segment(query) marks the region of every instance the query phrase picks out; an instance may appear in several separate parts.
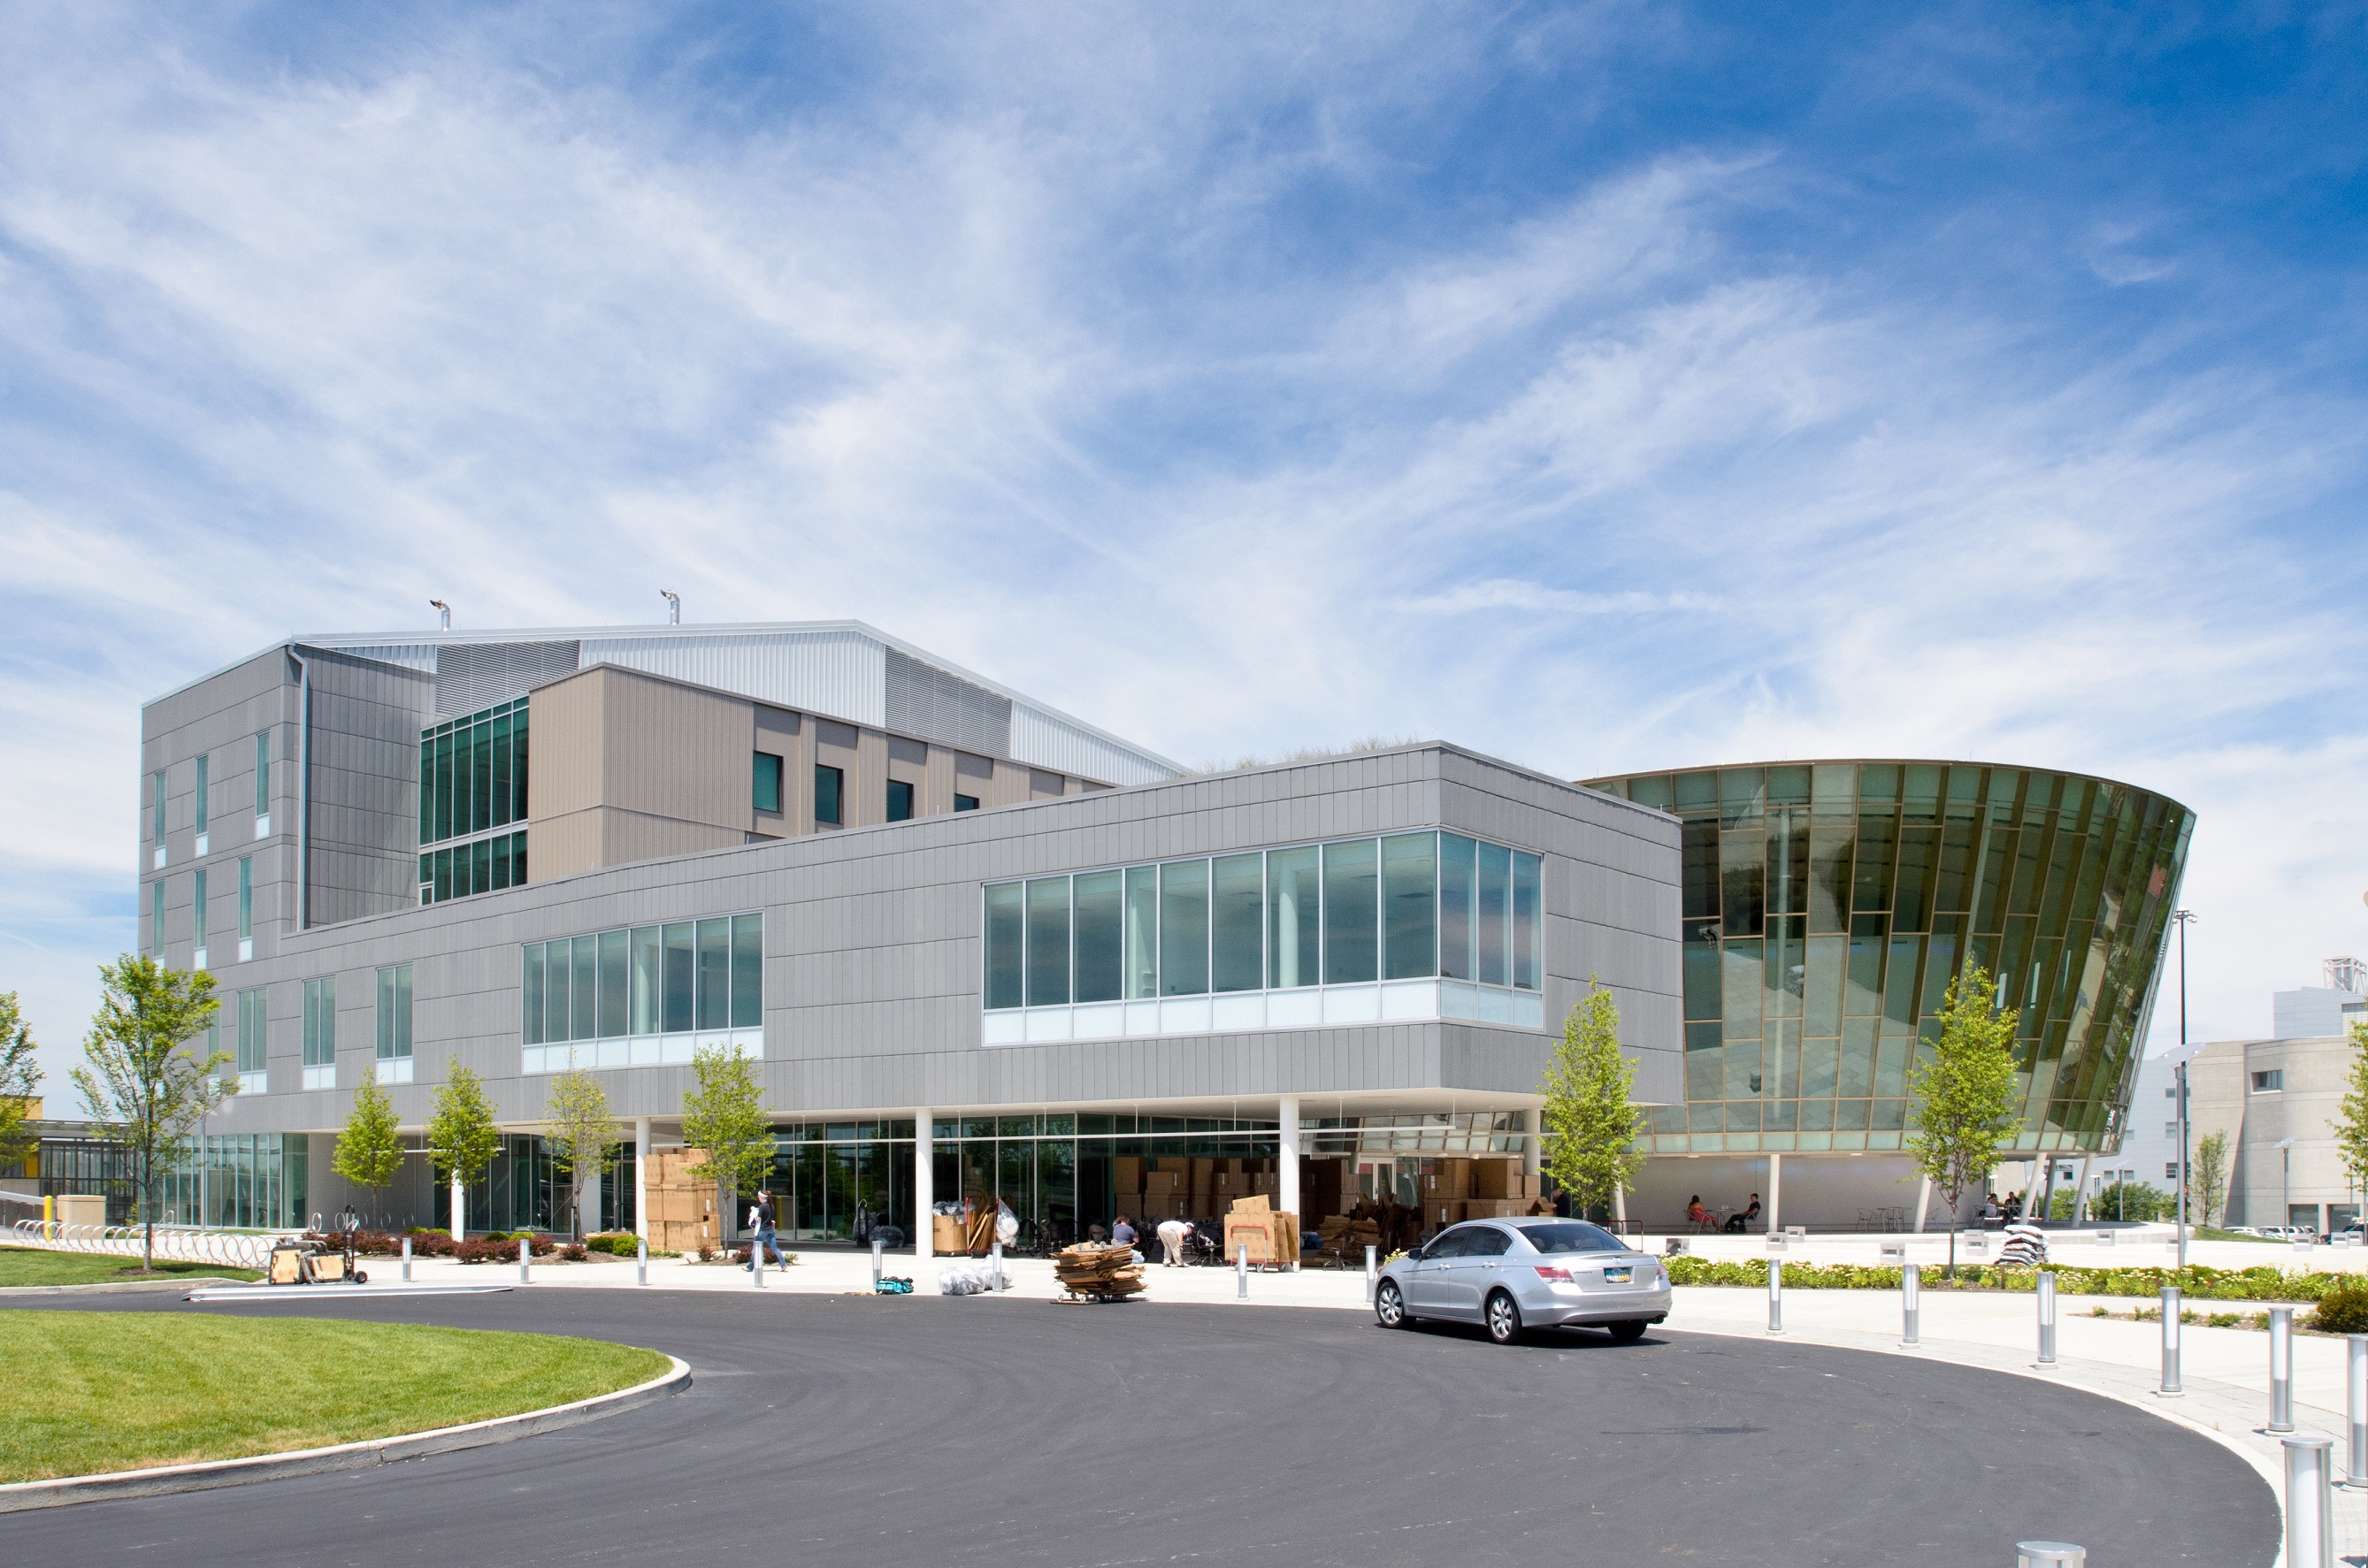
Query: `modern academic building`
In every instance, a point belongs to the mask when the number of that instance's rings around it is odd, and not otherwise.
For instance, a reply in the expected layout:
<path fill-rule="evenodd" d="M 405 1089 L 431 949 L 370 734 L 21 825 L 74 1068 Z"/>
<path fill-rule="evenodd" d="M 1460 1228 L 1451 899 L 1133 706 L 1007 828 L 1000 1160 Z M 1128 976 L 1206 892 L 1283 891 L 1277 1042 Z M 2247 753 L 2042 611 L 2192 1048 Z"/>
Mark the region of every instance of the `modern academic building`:
<path fill-rule="evenodd" d="M 294 1226 L 352 1203 L 392 1222 L 448 1223 L 448 1201 L 421 1153 L 384 1194 L 351 1191 L 329 1168 L 334 1139 L 364 1077 L 386 1085 L 414 1144 L 454 1062 L 483 1077 L 508 1138 L 489 1178 L 467 1194 L 472 1229 L 564 1225 L 567 1198 L 537 1138 L 554 1074 L 594 1070 L 632 1140 L 585 1226 L 634 1227 L 672 1148 L 696 1050 L 731 1046 L 756 1057 L 777 1130 L 775 1189 L 800 1240 L 849 1237 L 884 1218 L 928 1244 L 929 1204 L 992 1195 L 1055 1236 L 1107 1220 L 1144 1158 L 1267 1161 L 1279 1205 L 1314 1217 L 1370 1192 L 1417 1202 L 1422 1176 L 1456 1155 L 1533 1156 L 1535 1094 L 1552 1040 L 1592 976 L 1615 993 L 1642 1101 L 1683 1105 L 1679 817 L 1440 743 L 1202 776 L 860 623 L 292 637 L 143 708 L 140 929 L 144 950 L 212 974 L 241 1092 L 211 1119 L 168 1202 L 210 1222 Z"/>

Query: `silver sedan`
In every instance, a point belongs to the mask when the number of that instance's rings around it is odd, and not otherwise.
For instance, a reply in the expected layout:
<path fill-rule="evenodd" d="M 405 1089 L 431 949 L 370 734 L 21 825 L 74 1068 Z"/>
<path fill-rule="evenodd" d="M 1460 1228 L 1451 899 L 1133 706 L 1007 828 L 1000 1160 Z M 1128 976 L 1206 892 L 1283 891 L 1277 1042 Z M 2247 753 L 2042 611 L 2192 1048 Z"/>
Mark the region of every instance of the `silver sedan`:
<path fill-rule="evenodd" d="M 1384 1327 L 1408 1327 L 1417 1317 L 1481 1323 L 1497 1343 L 1511 1343 L 1529 1327 L 1602 1326 L 1617 1340 L 1633 1341 L 1668 1315 L 1671 1305 L 1670 1282 L 1656 1258 L 1630 1248 L 1600 1227 L 1579 1221 L 1543 1217 L 1467 1221 L 1442 1232 L 1417 1253 L 1395 1258 L 1381 1270 L 1373 1306 Z"/>

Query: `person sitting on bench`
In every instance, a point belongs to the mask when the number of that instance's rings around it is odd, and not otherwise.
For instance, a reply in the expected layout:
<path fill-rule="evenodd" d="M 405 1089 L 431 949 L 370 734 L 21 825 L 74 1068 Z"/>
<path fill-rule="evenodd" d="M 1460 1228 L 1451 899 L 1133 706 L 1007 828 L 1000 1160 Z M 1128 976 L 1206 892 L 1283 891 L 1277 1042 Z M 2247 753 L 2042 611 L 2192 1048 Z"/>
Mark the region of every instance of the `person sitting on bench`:
<path fill-rule="evenodd" d="M 1747 1231 L 1748 1223 L 1758 1219 L 1761 1211 L 1759 1195 L 1753 1192 L 1746 1210 L 1728 1218 L 1724 1228 L 1727 1233 L 1742 1233 Z"/>

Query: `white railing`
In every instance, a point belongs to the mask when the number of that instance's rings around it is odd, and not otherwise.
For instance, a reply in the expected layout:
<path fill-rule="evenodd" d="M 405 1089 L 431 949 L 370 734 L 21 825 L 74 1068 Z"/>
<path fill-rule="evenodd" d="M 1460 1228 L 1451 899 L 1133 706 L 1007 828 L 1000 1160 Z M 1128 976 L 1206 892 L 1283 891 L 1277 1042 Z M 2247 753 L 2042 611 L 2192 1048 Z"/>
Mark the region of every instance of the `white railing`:
<path fill-rule="evenodd" d="M 154 1232 L 154 1256 L 165 1260 L 256 1270 L 266 1268 L 276 1237 L 161 1224 Z M 6 1234 L 13 1244 L 52 1250 L 138 1257 L 143 1256 L 146 1233 L 143 1227 L 69 1224 L 62 1221 L 28 1220 L 16 1221 Z"/>

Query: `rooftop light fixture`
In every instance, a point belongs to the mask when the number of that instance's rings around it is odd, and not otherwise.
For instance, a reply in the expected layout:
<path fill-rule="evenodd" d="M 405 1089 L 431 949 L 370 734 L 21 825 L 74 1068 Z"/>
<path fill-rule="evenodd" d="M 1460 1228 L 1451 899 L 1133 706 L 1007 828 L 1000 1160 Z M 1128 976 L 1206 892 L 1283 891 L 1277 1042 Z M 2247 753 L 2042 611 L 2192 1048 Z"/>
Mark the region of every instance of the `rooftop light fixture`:
<path fill-rule="evenodd" d="M 451 610 L 447 603 L 439 599 L 430 599 L 430 607 L 438 610 L 440 615 L 440 630 L 448 631 L 451 629 Z"/>

